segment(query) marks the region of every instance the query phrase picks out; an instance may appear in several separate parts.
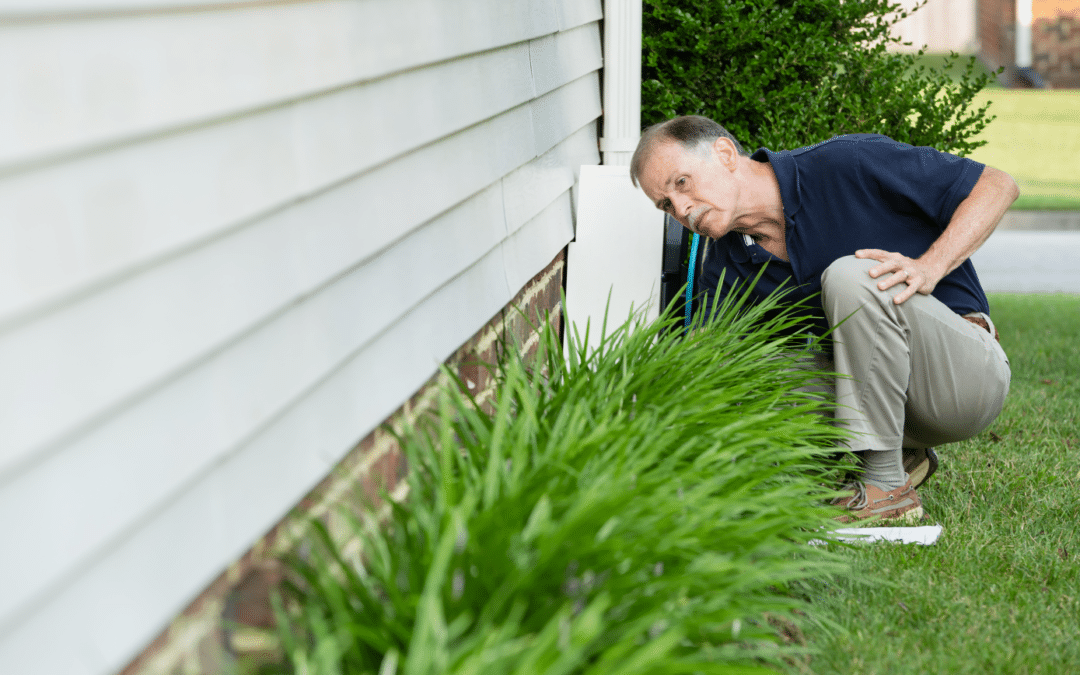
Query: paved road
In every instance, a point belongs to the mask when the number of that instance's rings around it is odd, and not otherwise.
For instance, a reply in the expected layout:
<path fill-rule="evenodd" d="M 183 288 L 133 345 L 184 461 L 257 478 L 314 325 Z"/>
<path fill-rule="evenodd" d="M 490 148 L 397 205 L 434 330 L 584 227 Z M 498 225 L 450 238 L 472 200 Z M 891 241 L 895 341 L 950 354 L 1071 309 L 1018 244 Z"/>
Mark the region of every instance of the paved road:
<path fill-rule="evenodd" d="M 997 228 L 1000 230 L 1066 231 L 1080 231 L 1080 211 L 1008 211 Z"/>
<path fill-rule="evenodd" d="M 1003 231 L 998 230 L 971 258 L 986 291 L 1027 292 L 1059 292 L 1080 293 L 1080 232 Z"/>
<path fill-rule="evenodd" d="M 1080 212 L 1008 212 L 997 230 L 972 258 L 984 288 L 991 292 L 1057 292 L 1080 293 Z"/>

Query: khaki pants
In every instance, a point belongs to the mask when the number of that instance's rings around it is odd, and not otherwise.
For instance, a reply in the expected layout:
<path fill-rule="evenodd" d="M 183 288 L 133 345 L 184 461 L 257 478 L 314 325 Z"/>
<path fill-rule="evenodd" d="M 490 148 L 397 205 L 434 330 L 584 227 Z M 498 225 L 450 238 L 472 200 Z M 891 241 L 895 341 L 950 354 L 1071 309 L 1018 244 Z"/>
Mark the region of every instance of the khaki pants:
<path fill-rule="evenodd" d="M 1007 356 L 990 333 L 962 318 L 932 296 L 917 294 L 898 306 L 891 299 L 905 287 L 902 283 L 881 292 L 867 271 L 878 262 L 848 256 L 835 261 L 822 275 L 822 302 L 827 318 L 834 327 L 834 359 L 818 356 L 814 367 L 850 376 L 835 378 L 836 420 L 856 434 L 847 445 L 851 450 L 914 448 L 935 446 L 970 438 L 986 428 L 999 415 L 1009 388 L 1011 373 Z"/>

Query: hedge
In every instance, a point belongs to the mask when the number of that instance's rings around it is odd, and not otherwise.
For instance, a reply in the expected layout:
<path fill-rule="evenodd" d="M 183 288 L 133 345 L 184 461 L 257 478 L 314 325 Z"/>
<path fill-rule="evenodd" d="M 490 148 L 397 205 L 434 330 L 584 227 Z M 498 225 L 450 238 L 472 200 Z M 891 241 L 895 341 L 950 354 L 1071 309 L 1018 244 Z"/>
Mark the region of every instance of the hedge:
<path fill-rule="evenodd" d="M 642 118 L 645 126 L 678 115 L 696 114 L 710 117 L 725 126 L 750 150 L 763 146 L 776 150 L 803 146 L 845 133 L 880 133 L 914 145 L 924 145 L 962 155 L 984 143 L 974 138 L 993 117 L 987 116 L 988 105 L 973 107 L 974 95 L 991 80 L 990 74 L 975 74 L 975 59 L 971 57 L 955 80 L 948 73 L 958 57 L 954 54 L 940 70 L 919 65 L 918 54 L 889 52 L 886 47 L 900 42 L 888 34 L 889 26 L 907 15 L 898 4 L 885 0 L 644 0 Z"/>

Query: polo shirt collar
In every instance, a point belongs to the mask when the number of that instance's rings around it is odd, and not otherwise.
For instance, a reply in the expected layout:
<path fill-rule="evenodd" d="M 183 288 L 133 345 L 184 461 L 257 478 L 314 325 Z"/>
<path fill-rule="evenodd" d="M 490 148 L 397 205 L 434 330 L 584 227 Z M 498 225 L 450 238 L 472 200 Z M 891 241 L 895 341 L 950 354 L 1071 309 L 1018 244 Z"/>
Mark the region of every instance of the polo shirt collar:
<path fill-rule="evenodd" d="M 749 262 L 751 257 L 750 252 L 743 239 L 742 235 L 734 232 L 729 232 L 725 237 L 727 241 L 728 250 L 728 254 L 733 261 L 740 264 L 744 264 Z"/>
<path fill-rule="evenodd" d="M 771 164 L 778 182 L 782 200 L 784 213 L 790 224 L 801 207 L 799 173 L 797 165 L 790 151 L 774 152 L 765 148 L 759 148 L 750 158 L 756 161 L 763 162 L 767 161 Z"/>

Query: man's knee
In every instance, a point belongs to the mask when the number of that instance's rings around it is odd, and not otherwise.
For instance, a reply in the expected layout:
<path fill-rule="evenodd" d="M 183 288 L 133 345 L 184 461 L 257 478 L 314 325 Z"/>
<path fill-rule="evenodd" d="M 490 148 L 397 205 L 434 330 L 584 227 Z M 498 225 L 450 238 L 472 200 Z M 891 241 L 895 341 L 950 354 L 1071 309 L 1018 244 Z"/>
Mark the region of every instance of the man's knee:
<path fill-rule="evenodd" d="M 853 255 L 848 255 L 837 259 L 826 268 L 822 275 L 821 280 L 823 292 L 828 292 L 829 289 L 852 289 L 856 287 L 870 287 L 878 280 L 869 277 L 869 270 L 879 262 L 872 259 L 863 259 L 857 258 Z"/>
<path fill-rule="evenodd" d="M 838 301 L 845 304 L 849 301 L 861 304 L 874 296 L 879 296 L 878 301 L 883 302 L 890 293 L 880 291 L 876 285 L 879 280 L 869 276 L 869 270 L 879 263 L 872 259 L 862 259 L 851 256 L 844 256 L 834 261 L 823 273 L 821 279 L 823 301 Z M 902 286 L 892 288 L 893 293 L 897 292 Z"/>

